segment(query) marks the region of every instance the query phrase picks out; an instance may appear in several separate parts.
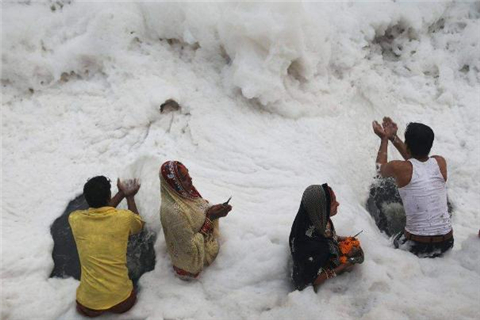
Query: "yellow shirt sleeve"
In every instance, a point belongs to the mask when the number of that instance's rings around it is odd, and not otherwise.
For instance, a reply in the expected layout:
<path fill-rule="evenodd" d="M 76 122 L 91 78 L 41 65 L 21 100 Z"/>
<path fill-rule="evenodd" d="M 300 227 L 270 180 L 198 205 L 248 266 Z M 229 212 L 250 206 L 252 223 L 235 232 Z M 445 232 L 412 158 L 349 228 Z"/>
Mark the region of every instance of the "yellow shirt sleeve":
<path fill-rule="evenodd" d="M 130 234 L 136 234 L 142 231 L 143 227 L 145 223 L 139 215 L 134 213 L 130 211 L 131 212 L 130 227 Z"/>

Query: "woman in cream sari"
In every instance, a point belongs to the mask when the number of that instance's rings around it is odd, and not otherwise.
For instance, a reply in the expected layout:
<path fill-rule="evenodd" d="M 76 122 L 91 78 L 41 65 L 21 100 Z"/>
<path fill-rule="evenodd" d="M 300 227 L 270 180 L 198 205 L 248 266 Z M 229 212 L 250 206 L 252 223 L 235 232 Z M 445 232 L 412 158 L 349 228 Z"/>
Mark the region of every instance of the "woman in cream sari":
<path fill-rule="evenodd" d="M 160 170 L 161 192 L 161 200 L 160 217 L 169 254 L 175 271 L 181 278 L 188 279 L 197 277 L 204 267 L 212 263 L 218 254 L 219 248 L 217 240 L 219 229 L 218 219 L 227 215 L 232 206 L 220 204 L 212 206 L 203 198 L 193 185 L 187 168 L 181 163 L 177 161 L 167 161 L 162 165 Z"/>

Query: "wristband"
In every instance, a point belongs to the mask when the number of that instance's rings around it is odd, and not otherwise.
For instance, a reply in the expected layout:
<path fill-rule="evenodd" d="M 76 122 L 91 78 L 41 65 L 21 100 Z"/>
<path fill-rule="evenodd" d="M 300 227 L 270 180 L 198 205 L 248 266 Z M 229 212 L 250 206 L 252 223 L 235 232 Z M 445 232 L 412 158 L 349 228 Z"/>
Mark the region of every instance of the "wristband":
<path fill-rule="evenodd" d="M 213 226 L 212 221 L 207 217 L 206 216 L 205 221 L 200 230 L 200 234 L 201 233 L 205 236 L 212 232 Z"/>
<path fill-rule="evenodd" d="M 336 272 L 332 269 L 329 269 L 328 268 L 324 269 L 324 271 L 326 276 L 326 280 L 327 279 L 333 278 L 337 276 Z"/>

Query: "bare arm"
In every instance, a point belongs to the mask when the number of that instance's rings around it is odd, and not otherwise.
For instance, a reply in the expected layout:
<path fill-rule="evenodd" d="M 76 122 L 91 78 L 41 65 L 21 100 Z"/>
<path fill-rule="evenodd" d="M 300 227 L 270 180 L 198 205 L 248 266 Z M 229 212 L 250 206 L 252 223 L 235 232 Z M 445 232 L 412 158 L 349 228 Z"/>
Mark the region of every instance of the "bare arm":
<path fill-rule="evenodd" d="M 380 146 L 378 151 L 376 160 L 377 170 L 380 170 L 381 166 L 387 163 L 388 159 L 387 155 L 388 139 L 383 128 L 382 127 L 377 121 L 373 121 L 372 123 L 372 127 L 374 132 L 381 140 Z"/>
<path fill-rule="evenodd" d="M 392 142 L 395 147 L 399 152 L 404 159 L 404 160 L 408 160 L 410 157 L 410 155 L 404 142 L 396 135 L 396 134 L 388 139 Z"/>
<path fill-rule="evenodd" d="M 388 144 L 388 137 L 386 133 L 382 127 L 378 122 L 374 121 L 372 124 L 375 134 L 380 137 L 381 141 L 376 160 L 377 170 L 378 174 L 383 177 L 395 177 L 398 184 L 398 173 L 401 172 L 401 166 L 404 161 L 399 161 L 397 160 L 388 162 L 387 148 Z M 399 183 L 402 184 L 402 182 Z"/>
<path fill-rule="evenodd" d="M 315 290 L 328 279 L 332 278 L 346 271 L 351 269 L 353 267 L 353 263 L 348 262 L 344 264 L 342 264 L 332 270 L 325 270 L 320 273 L 320 274 L 313 283 Z"/>
<path fill-rule="evenodd" d="M 122 184 L 118 178 L 117 180 L 117 185 L 118 191 L 113 198 L 111 198 L 110 202 L 110 206 L 114 207 L 116 208 L 121 202 L 124 198 L 125 197 L 125 193 L 122 187 Z"/>
<path fill-rule="evenodd" d="M 120 189 L 115 196 L 110 200 L 110 206 L 115 207 L 117 207 L 123 199 L 125 196 L 124 194 Z"/>
<path fill-rule="evenodd" d="M 132 196 L 127 196 L 127 202 L 128 210 L 132 211 L 134 213 L 139 215 L 139 214 L 134 198 L 133 194 Z"/>
<path fill-rule="evenodd" d="M 123 191 L 121 187 L 121 183 L 119 179 L 117 179 L 117 185 L 118 191 L 116 195 L 110 200 L 110 206 L 115 207 L 117 207 L 123 199 L 125 197 L 125 193 Z"/>
<path fill-rule="evenodd" d="M 381 140 L 380 146 L 377 154 L 376 163 L 378 167 L 379 168 L 388 162 L 388 155 L 387 153 L 388 139 L 384 137 Z"/>
<path fill-rule="evenodd" d="M 388 117 L 384 117 L 383 120 L 382 126 L 386 137 L 390 140 L 405 160 L 408 160 L 410 157 L 410 155 L 405 144 L 404 143 L 397 135 L 398 127 L 396 123 L 390 118 Z"/>

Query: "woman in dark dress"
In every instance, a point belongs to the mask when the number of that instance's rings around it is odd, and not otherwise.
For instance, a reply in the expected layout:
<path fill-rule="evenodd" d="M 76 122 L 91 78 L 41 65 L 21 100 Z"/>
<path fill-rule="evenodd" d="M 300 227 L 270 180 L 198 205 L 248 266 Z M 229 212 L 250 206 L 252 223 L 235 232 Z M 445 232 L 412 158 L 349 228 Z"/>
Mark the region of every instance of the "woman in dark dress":
<path fill-rule="evenodd" d="M 344 260 L 341 259 L 342 253 L 339 242 L 346 241 L 347 237 L 341 237 L 336 235 L 335 229 L 330 217 L 336 215 L 339 204 L 333 191 L 326 183 L 322 185 L 311 185 L 304 191 L 299 210 L 293 223 L 289 239 L 289 243 L 293 261 L 293 269 L 292 276 L 296 289 L 302 290 L 310 284 L 314 285 L 315 288 L 326 280 L 351 269 L 355 264 L 363 262 L 364 257 L 361 247 L 354 247 L 344 258 Z"/>

